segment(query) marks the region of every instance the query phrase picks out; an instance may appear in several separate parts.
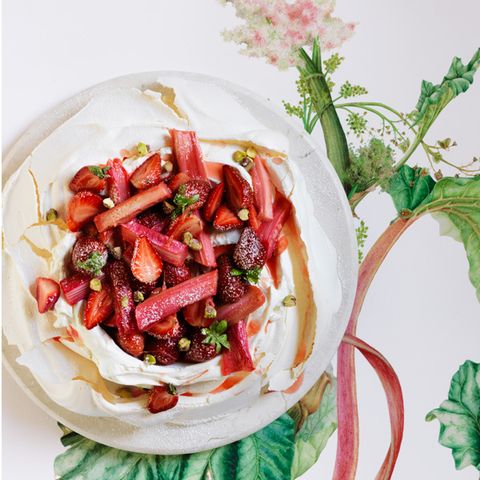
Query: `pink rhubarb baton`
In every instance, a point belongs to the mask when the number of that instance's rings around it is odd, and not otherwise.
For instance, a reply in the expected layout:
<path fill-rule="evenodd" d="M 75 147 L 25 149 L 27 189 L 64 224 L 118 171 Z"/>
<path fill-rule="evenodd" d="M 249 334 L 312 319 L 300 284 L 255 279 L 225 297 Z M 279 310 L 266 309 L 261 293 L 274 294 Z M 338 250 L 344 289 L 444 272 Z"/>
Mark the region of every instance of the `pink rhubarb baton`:
<path fill-rule="evenodd" d="M 200 147 L 196 133 L 192 131 L 183 131 L 172 129 L 170 132 L 172 139 L 172 144 L 173 150 L 179 170 L 187 174 L 192 178 L 208 180 L 208 179 L 202 153 Z"/>
<path fill-rule="evenodd" d="M 218 274 L 215 269 L 214 271 L 200 275 L 150 297 L 146 300 L 138 305 L 135 313 L 138 326 L 141 331 L 147 330 L 155 324 L 169 315 L 175 314 L 182 308 L 206 298 L 214 296 L 217 291 Z"/>
<path fill-rule="evenodd" d="M 151 188 L 142 191 L 122 202 L 116 205 L 112 208 L 95 216 L 94 221 L 97 228 L 100 233 L 110 228 L 112 228 L 129 221 L 142 212 L 171 196 L 171 192 L 164 182 Z"/>
<path fill-rule="evenodd" d="M 229 326 L 227 333 L 230 349 L 224 350 L 221 360 L 221 371 L 222 375 L 228 375 L 235 372 L 242 371 L 252 371 L 255 369 L 248 345 L 248 337 L 246 329 L 246 324 L 245 320 L 241 320 L 237 323 Z"/>
<path fill-rule="evenodd" d="M 194 252 L 194 260 L 198 263 L 204 266 L 209 267 L 217 267 L 215 253 L 209 232 L 202 231 L 197 235 L 197 239 L 200 243 L 202 247 L 201 250 Z"/>
<path fill-rule="evenodd" d="M 258 210 L 258 215 L 261 221 L 273 220 L 273 211 L 274 189 L 269 176 L 268 171 L 264 163 L 264 161 L 261 157 L 257 156 L 254 161 L 254 165 L 250 172 L 252 180 L 254 194 L 255 204 Z"/>
<path fill-rule="evenodd" d="M 247 288 L 246 292 L 237 302 L 223 305 L 217 309 L 217 318 L 223 320 L 227 320 L 229 324 L 234 324 L 246 318 L 260 307 L 265 301 L 265 296 L 259 288 L 250 284 Z"/>
<path fill-rule="evenodd" d="M 134 244 L 137 238 L 141 236 L 146 236 L 161 258 L 165 261 L 175 266 L 179 266 L 183 265 L 188 254 L 188 247 L 184 244 L 157 231 L 144 226 L 136 221 L 131 221 L 120 226 L 120 228 L 123 240 L 130 244 Z"/>
<path fill-rule="evenodd" d="M 109 160 L 107 164 L 110 168 L 107 173 L 107 193 L 116 205 L 127 200 L 130 196 L 130 190 L 128 173 L 127 173 L 119 159 L 115 159 L 113 160 Z"/>
<path fill-rule="evenodd" d="M 89 285 L 91 278 L 88 274 L 78 273 L 70 277 L 64 279 L 60 281 L 60 286 L 67 303 L 73 306 L 80 301 L 86 299 L 90 291 Z"/>

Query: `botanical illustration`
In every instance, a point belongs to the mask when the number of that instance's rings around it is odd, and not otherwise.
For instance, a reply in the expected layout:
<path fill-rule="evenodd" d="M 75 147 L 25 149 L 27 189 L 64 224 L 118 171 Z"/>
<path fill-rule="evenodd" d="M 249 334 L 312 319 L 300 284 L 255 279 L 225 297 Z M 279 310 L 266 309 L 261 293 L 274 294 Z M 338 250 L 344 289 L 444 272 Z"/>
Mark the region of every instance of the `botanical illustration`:
<path fill-rule="evenodd" d="M 423 80 L 419 86 L 419 100 L 406 113 L 377 99 L 370 99 L 367 88 L 348 81 L 340 85 L 335 82 L 335 74 L 345 60 L 337 50 L 354 35 L 356 26 L 334 16 L 335 0 L 222 0 L 225 7 L 234 9 L 241 22 L 237 27 L 223 33 L 224 39 L 241 44 L 241 53 L 264 60 L 281 70 L 293 68 L 299 72 L 296 87 L 299 97 L 298 104 L 283 103 L 287 114 L 297 118 L 309 134 L 324 138 L 328 157 L 344 187 L 357 225 L 360 270 L 356 296 L 348 327 L 339 350 L 335 374 L 326 372 L 306 396 L 285 414 L 260 431 L 242 440 L 220 448 L 190 455 L 168 456 L 143 455 L 117 450 L 94 442 L 64 428 L 62 443 L 68 449 L 55 460 L 55 474 L 63 480 L 218 479 L 266 480 L 298 478 L 316 462 L 333 432 L 338 429 L 337 455 L 333 479 L 338 480 L 354 479 L 357 471 L 359 436 L 356 391 L 355 350 L 359 351 L 375 370 L 385 391 L 390 415 L 391 441 L 385 460 L 378 468 L 378 479 L 391 479 L 402 442 L 404 423 L 404 406 L 400 382 L 388 360 L 372 346 L 356 336 L 357 322 L 371 282 L 394 244 L 409 227 L 426 215 L 434 215 L 441 223 L 445 232 L 463 243 L 469 264 L 469 277 L 480 301 L 480 160 L 473 156 L 459 165 L 450 160 L 448 152 L 456 146 L 451 138 L 433 139 L 428 136 L 430 128 L 451 102 L 471 88 L 480 63 L 480 48 L 467 59 L 445 59 L 445 75 L 440 79 Z M 440 425 L 440 444 L 451 449 L 457 470 L 468 467 L 480 470 L 480 365 L 468 358 L 452 378 L 448 399 L 425 416 L 428 421 L 438 420 Z M 356 208 L 369 194 L 380 189 L 392 198 L 392 219 L 368 252 L 362 251 L 369 228 L 357 215 Z M 441 169 L 455 169 L 453 176 L 444 175 Z"/>

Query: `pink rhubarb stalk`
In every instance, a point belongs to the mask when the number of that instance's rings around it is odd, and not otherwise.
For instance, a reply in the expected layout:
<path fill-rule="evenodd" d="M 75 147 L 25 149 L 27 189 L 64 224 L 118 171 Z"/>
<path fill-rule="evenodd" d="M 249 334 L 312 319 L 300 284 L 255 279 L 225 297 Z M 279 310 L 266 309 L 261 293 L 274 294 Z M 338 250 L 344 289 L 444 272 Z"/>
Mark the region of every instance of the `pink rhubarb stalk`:
<path fill-rule="evenodd" d="M 257 156 L 255 160 L 254 165 L 250 172 L 251 174 L 253 188 L 255 200 L 255 205 L 257 206 L 259 219 L 263 221 L 273 219 L 273 211 L 274 189 L 270 179 L 268 171 L 261 157 Z"/>
<path fill-rule="evenodd" d="M 230 348 L 225 350 L 222 355 L 221 362 L 221 371 L 222 375 L 229 375 L 232 373 L 240 371 L 252 371 L 255 369 L 251 355 L 249 350 L 248 339 L 245 320 L 242 320 L 237 323 L 229 326 L 227 333 Z"/>
<path fill-rule="evenodd" d="M 194 252 L 194 260 L 198 263 L 204 266 L 209 267 L 215 267 L 217 266 L 214 248 L 212 243 L 210 233 L 203 231 L 196 236 L 198 240 L 202 246 L 202 249 Z"/>
<path fill-rule="evenodd" d="M 227 320 L 230 325 L 237 323 L 242 320 L 248 318 L 248 316 L 262 306 L 265 301 L 265 296 L 261 290 L 257 287 L 250 284 L 247 288 L 246 292 L 237 302 L 223 305 L 217 309 L 217 318 L 221 320 Z"/>
<path fill-rule="evenodd" d="M 192 131 L 183 131 L 172 129 L 170 132 L 172 139 L 172 147 L 179 170 L 188 174 L 192 178 L 208 180 L 208 179 L 202 153 L 196 133 Z"/>
<path fill-rule="evenodd" d="M 72 306 L 82 300 L 86 299 L 90 291 L 89 283 L 90 284 L 91 277 L 85 274 L 81 273 L 77 273 L 72 276 L 64 279 L 60 281 L 60 286 L 66 301 Z"/>
<path fill-rule="evenodd" d="M 108 174 L 107 181 L 107 193 L 116 205 L 127 200 L 130 196 L 130 191 L 129 178 L 128 174 L 124 168 L 122 163 L 118 158 L 113 160 L 109 160 L 107 164 L 110 168 L 107 173 Z"/>

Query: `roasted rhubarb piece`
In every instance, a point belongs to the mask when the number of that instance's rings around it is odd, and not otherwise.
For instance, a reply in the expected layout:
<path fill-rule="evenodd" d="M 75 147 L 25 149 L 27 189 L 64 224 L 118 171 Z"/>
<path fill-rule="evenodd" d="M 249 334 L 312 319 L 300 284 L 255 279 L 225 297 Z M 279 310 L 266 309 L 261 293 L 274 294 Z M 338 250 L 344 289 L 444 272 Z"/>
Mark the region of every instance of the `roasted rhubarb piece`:
<path fill-rule="evenodd" d="M 215 295 L 217 291 L 217 287 L 218 275 L 216 269 L 214 271 L 200 275 L 150 297 L 142 303 L 137 306 L 135 313 L 138 327 L 141 331 L 145 331 L 152 327 L 155 323 L 160 321 L 169 315 L 177 313 L 181 308 L 201 300 Z"/>
<path fill-rule="evenodd" d="M 154 230 L 148 228 L 135 221 L 132 221 L 128 223 L 120 226 L 123 240 L 129 243 L 134 243 L 138 237 L 143 236 L 147 237 L 150 242 L 159 255 L 163 260 L 176 266 L 183 265 L 188 254 L 188 249 L 186 245 Z"/>
<path fill-rule="evenodd" d="M 269 221 L 263 222 L 257 232 L 258 236 L 265 247 L 267 254 L 267 260 L 271 257 L 277 245 L 277 242 L 283 227 L 290 215 L 291 211 L 291 202 L 284 197 L 280 197 L 274 204 L 273 215 L 273 219 Z"/>
<path fill-rule="evenodd" d="M 217 308 L 217 318 L 227 320 L 229 324 L 234 324 L 246 318 L 264 304 L 265 300 L 265 296 L 259 288 L 252 285 L 247 286 L 245 294 L 236 302 L 224 305 Z"/>
<path fill-rule="evenodd" d="M 92 291 L 89 295 L 85 309 L 84 322 L 86 328 L 91 329 L 97 325 L 107 320 L 112 316 L 114 309 L 112 293 L 111 288 L 107 285 L 105 283 L 100 291 Z"/>
<path fill-rule="evenodd" d="M 264 246 L 255 232 L 252 228 L 248 227 L 243 230 L 243 231 L 238 242 L 234 248 L 233 257 L 235 263 L 240 269 L 249 270 L 263 267 L 266 260 L 266 252 Z"/>
<path fill-rule="evenodd" d="M 75 194 L 70 200 L 67 206 L 66 222 L 70 231 L 77 232 L 89 222 L 98 214 L 103 210 L 103 202 L 102 197 L 94 193 L 87 191 L 82 191 Z"/>
<path fill-rule="evenodd" d="M 89 275 L 82 273 L 77 273 L 72 276 L 64 279 L 60 281 L 60 286 L 67 303 L 73 306 L 80 301 L 86 299 L 88 295 L 90 290 L 89 286 L 91 278 Z"/>
<path fill-rule="evenodd" d="M 161 179 L 161 158 L 159 152 L 152 155 L 131 174 L 130 181 L 135 188 L 143 190 L 151 187 L 160 183 Z"/>
<path fill-rule="evenodd" d="M 60 293 L 60 289 L 59 284 L 55 281 L 48 278 L 40 277 L 36 279 L 35 290 L 35 296 L 37 301 L 38 309 L 39 313 L 44 313 L 48 311 L 53 309 L 59 297 Z"/>
<path fill-rule="evenodd" d="M 147 405 L 147 409 L 153 414 L 168 410 L 175 407 L 178 402 L 178 396 L 175 387 L 171 385 L 164 385 L 160 386 L 153 387 L 150 393 Z"/>
<path fill-rule="evenodd" d="M 215 322 L 216 314 L 215 304 L 212 297 L 208 298 L 187 306 L 183 309 L 183 313 L 185 321 L 192 326 L 197 327 L 208 327 L 214 320 Z"/>
<path fill-rule="evenodd" d="M 226 376 L 239 371 L 252 371 L 255 369 L 248 345 L 248 338 L 246 328 L 246 323 L 243 319 L 234 324 L 229 326 L 227 333 L 230 346 L 231 347 L 223 352 L 221 360 L 221 373 Z"/>
<path fill-rule="evenodd" d="M 203 215 L 206 220 L 210 222 L 214 219 L 215 214 L 222 202 L 225 187 L 223 181 L 214 187 L 210 192 L 206 202 L 203 208 Z"/>
<path fill-rule="evenodd" d="M 274 188 L 272 184 L 266 167 L 262 158 L 258 156 L 254 160 L 254 165 L 250 172 L 252 180 L 255 202 L 257 208 L 259 219 L 263 221 L 273 219 L 273 214 Z"/>
<path fill-rule="evenodd" d="M 197 239 L 201 245 L 201 249 L 193 252 L 195 261 L 200 264 L 207 267 L 215 267 L 217 266 L 215 254 L 212 243 L 210 235 L 208 232 L 202 231 L 197 235 Z"/>
<path fill-rule="evenodd" d="M 112 208 L 96 216 L 94 221 L 99 233 L 127 222 L 134 218 L 135 216 L 167 198 L 171 195 L 171 190 L 163 183 L 151 188 L 142 191 L 122 202 L 116 205 Z"/>
<path fill-rule="evenodd" d="M 150 242 L 147 237 L 140 237 L 136 239 L 131 261 L 131 269 L 134 277 L 143 283 L 151 284 L 157 281 L 162 272 L 163 268 L 163 264 L 162 260 Z"/>
<path fill-rule="evenodd" d="M 242 176 L 238 169 L 228 165 L 224 165 L 223 169 L 226 187 L 226 197 L 228 206 L 237 214 L 241 209 L 248 209 L 253 202 L 253 193 L 249 184 Z"/>
<path fill-rule="evenodd" d="M 203 157 L 196 133 L 191 131 L 181 131 L 173 129 L 170 132 L 172 139 L 172 147 L 178 167 L 180 171 L 186 173 L 193 179 L 199 179 L 208 180 L 205 165 L 203 161 Z"/>
<path fill-rule="evenodd" d="M 116 204 L 123 202 L 130 197 L 130 190 L 128 173 L 127 173 L 119 159 L 115 159 L 113 160 L 109 160 L 107 165 L 110 167 L 108 171 L 107 186 L 107 192 L 110 199 Z"/>
<path fill-rule="evenodd" d="M 258 230 L 261 224 L 261 222 L 258 216 L 256 209 L 254 205 L 251 205 L 248 210 L 249 210 L 249 217 L 248 222 L 251 228 L 252 228 L 256 231 Z"/>
<path fill-rule="evenodd" d="M 104 168 L 97 166 L 85 166 L 80 169 L 69 183 L 69 188 L 73 193 L 77 193 L 81 191 L 89 191 L 95 193 L 100 193 L 106 188 L 106 178 L 108 175 L 109 166 Z"/>
<path fill-rule="evenodd" d="M 218 269 L 218 300 L 222 303 L 235 303 L 245 294 L 246 286 L 245 282 L 241 278 L 240 276 L 232 276 L 233 263 L 228 255 L 222 255 L 217 259 Z"/>

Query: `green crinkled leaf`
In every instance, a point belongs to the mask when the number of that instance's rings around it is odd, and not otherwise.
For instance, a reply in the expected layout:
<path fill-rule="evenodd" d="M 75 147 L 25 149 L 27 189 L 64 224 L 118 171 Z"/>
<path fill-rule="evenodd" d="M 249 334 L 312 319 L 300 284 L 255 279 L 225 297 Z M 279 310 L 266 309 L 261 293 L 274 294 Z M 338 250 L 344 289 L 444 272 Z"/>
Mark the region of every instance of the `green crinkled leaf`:
<path fill-rule="evenodd" d="M 425 169 L 419 168 L 413 168 L 407 165 L 403 165 L 391 178 L 387 190 L 391 196 L 398 214 L 406 210 L 413 210 L 419 206 L 429 195 L 435 185 L 435 182 Z"/>
<path fill-rule="evenodd" d="M 441 213 L 455 228 L 465 248 L 469 265 L 469 277 L 477 293 L 477 296 L 480 300 L 480 175 L 472 178 L 457 178 L 447 177 L 436 183 L 432 191 L 414 213 L 414 215 L 420 215 L 426 213 Z"/>
<path fill-rule="evenodd" d="M 427 422 L 438 418 L 440 424 L 439 442 L 444 446 L 451 449 L 457 470 L 471 465 L 480 470 L 480 365 L 471 361 L 466 361 L 460 368 L 453 377 L 448 395 L 448 399 L 442 403 L 440 407 L 429 412 L 426 417 Z"/>
<path fill-rule="evenodd" d="M 221 480 L 264 480 L 289 478 L 295 449 L 294 444 L 295 424 L 289 415 L 285 414 L 263 429 L 238 442 L 213 450 L 187 455 L 166 456 L 154 455 L 146 455 L 123 451 L 108 447 L 79 436 L 66 451 L 55 459 L 55 472 L 60 480 Z"/>
<path fill-rule="evenodd" d="M 466 91 L 473 82 L 475 73 L 480 65 L 480 49 L 478 49 L 468 64 L 464 65 L 460 58 L 456 57 L 453 59 L 448 72 L 440 84 L 435 85 L 431 82 L 425 81 L 422 82 L 420 97 L 416 106 L 417 114 L 416 123 L 424 123 L 431 124 L 438 114 L 453 98 Z"/>
<path fill-rule="evenodd" d="M 309 415 L 296 436 L 295 447 L 295 454 L 292 466 L 292 479 L 297 478 L 315 464 L 326 445 L 331 435 L 333 434 L 337 427 L 336 398 L 336 382 L 332 378 L 332 383 L 327 386 L 319 409 L 314 413 Z"/>

